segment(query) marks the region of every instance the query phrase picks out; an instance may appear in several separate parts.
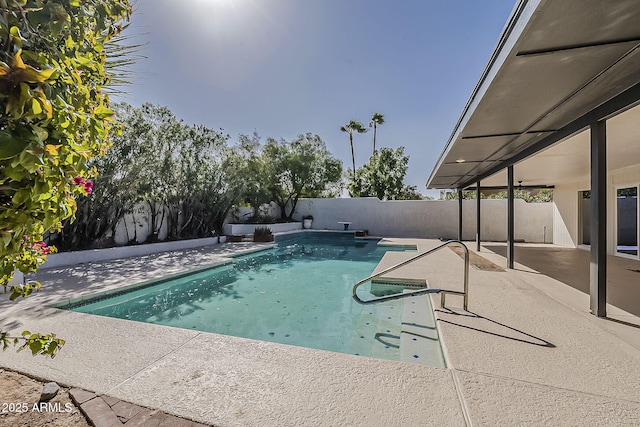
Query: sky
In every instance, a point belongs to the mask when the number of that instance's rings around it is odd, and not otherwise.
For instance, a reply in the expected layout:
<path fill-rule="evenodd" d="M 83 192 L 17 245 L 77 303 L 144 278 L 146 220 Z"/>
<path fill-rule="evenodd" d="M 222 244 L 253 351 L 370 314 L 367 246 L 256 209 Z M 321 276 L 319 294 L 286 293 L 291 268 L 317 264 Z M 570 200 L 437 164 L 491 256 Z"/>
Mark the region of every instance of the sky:
<path fill-rule="evenodd" d="M 133 0 L 134 11 L 128 33 L 136 35 L 131 43 L 145 43 L 140 53 L 145 56 L 132 67 L 131 85 L 126 88 L 127 94 L 113 99 L 138 106 L 146 102 L 168 107 L 184 122 L 224 130 L 234 141 L 238 134 L 257 132 L 265 141 L 267 137 L 294 139 L 298 134 L 310 132 L 320 136 L 334 156 L 342 160 L 345 170 L 351 165 L 349 137 L 338 129 L 353 118 L 368 126 L 373 112 L 384 113 L 385 123 L 378 127 L 376 147 L 404 147 L 411 160 L 405 182 L 427 195 L 425 184 L 492 52 L 516 0 L 183 0 Z M 372 154 L 373 134 L 372 129 L 367 133 L 354 135 L 356 167 L 363 166 Z"/>

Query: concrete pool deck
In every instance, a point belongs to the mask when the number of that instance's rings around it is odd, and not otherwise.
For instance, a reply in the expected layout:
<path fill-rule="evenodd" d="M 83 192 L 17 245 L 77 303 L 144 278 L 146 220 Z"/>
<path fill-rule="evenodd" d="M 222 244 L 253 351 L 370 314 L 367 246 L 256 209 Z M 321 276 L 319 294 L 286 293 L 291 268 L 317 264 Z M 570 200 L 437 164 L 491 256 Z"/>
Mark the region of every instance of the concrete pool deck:
<path fill-rule="evenodd" d="M 470 270 L 469 312 L 462 311 L 462 297 L 447 296 L 447 309 L 439 308 L 439 296 L 432 297 L 449 365 L 446 369 L 388 361 L 70 312 L 45 307 L 52 303 L 190 269 L 222 260 L 226 250 L 252 250 L 253 244 L 227 244 L 209 248 L 41 271 L 34 277 L 43 283 L 42 292 L 16 304 L 0 299 L 0 326 L 18 332 L 27 329 L 55 333 L 68 343 L 55 359 L 36 358 L 9 350 L 0 354 L 0 366 L 208 424 L 225 426 L 246 425 L 361 425 L 366 426 L 461 425 L 639 425 L 640 419 L 640 331 L 638 318 L 610 308 L 625 319 L 624 324 L 597 318 L 588 313 L 588 295 L 521 265 L 515 270 L 500 272 Z M 461 259 L 447 249 L 394 272 L 393 277 L 426 278 L 432 287 L 461 288 Z M 439 241 L 412 239 L 386 239 L 396 243 L 415 244 L 422 250 L 437 245 Z M 502 266 L 504 258 L 484 249 L 480 255 Z M 412 254 L 408 252 L 385 257 L 378 268 Z"/>

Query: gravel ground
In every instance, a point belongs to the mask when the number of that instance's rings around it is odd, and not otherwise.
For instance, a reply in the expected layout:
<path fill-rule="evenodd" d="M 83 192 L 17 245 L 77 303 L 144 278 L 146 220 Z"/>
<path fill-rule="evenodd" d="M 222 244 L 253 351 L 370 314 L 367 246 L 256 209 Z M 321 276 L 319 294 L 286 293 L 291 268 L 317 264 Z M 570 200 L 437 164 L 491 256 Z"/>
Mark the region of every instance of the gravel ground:
<path fill-rule="evenodd" d="M 85 427 L 90 425 L 78 408 L 69 397 L 68 389 L 61 387 L 57 395 L 47 403 L 38 403 L 44 383 L 14 372 L 0 369 L 0 426 L 49 427 Z"/>

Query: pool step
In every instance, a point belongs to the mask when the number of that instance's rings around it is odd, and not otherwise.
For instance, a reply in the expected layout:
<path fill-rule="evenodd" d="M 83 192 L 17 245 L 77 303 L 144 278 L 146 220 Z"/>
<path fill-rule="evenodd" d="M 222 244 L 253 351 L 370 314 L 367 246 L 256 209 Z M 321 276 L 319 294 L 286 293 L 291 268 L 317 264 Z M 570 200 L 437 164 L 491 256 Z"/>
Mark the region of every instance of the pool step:
<path fill-rule="evenodd" d="M 371 293 L 377 297 L 405 292 L 408 290 L 416 290 L 428 287 L 427 281 L 423 279 L 410 279 L 387 277 L 382 277 L 371 280 Z"/>
<path fill-rule="evenodd" d="M 430 298 L 427 294 L 419 296 L 407 298 L 403 300 L 403 308 L 400 338 L 400 360 L 404 362 L 426 364 L 432 366 L 446 367 L 446 365 L 440 344 L 439 338 Z M 411 292 L 411 289 L 405 289 L 404 292 Z"/>

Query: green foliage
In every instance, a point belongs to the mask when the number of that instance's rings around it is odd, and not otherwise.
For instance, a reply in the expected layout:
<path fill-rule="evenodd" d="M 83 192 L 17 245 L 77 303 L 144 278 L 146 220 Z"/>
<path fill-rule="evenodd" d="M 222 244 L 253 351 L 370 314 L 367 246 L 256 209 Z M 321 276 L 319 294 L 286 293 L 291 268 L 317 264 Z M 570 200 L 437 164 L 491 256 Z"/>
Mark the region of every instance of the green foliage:
<path fill-rule="evenodd" d="M 385 147 L 376 151 L 367 164 L 357 170 L 355 175 L 351 175 L 347 187 L 352 197 L 376 197 L 382 200 L 390 200 L 421 199 L 421 195 L 417 191 L 416 186 L 405 186 L 404 181 L 408 167 L 409 157 L 404 155 L 404 147 L 400 147 L 395 150 Z"/>
<path fill-rule="evenodd" d="M 535 194 L 530 193 L 532 192 L 527 192 L 527 195 L 522 197 L 526 202 L 538 203 L 551 202 L 553 201 L 553 189 L 541 189 Z"/>
<path fill-rule="evenodd" d="M 268 236 L 272 235 L 272 231 L 271 228 L 267 227 L 255 227 L 254 230 L 254 236 Z"/>
<path fill-rule="evenodd" d="M 416 186 L 405 186 L 403 190 L 403 194 L 401 195 L 401 199 L 404 200 L 431 200 L 433 199 L 427 196 L 424 196 L 418 191 Z"/>
<path fill-rule="evenodd" d="M 131 7 L 127 0 L 64 0 L 56 1 L 34 0 L 0 0 L 0 107 L 4 113 L 0 117 L 0 257 L 0 282 L 11 295 L 11 299 L 28 295 L 39 286 L 35 284 L 8 286 L 15 269 L 26 273 L 36 271 L 51 250 L 42 244 L 43 233 L 60 229 L 64 220 L 73 217 L 76 210 L 75 198 L 91 193 L 91 178 L 95 173 L 86 165 L 91 159 L 102 154 L 109 144 L 108 134 L 112 112 L 102 88 L 110 81 L 105 69 L 107 55 L 103 52 L 106 44 L 122 30 L 123 23 L 129 18 Z M 29 334 L 25 339 L 34 354 L 52 354 L 65 342 L 50 335 Z"/>
<path fill-rule="evenodd" d="M 376 144 L 377 126 L 385 123 L 384 115 L 378 112 L 375 112 L 372 116 L 369 126 L 374 128 L 373 145 L 373 154 L 375 154 L 376 148 Z"/>
<path fill-rule="evenodd" d="M 637 196 L 637 187 L 630 187 L 632 188 L 627 188 L 617 189 L 616 194 L 617 197 L 633 197 Z"/>
<path fill-rule="evenodd" d="M 33 252 L 32 245 L 40 241 L 44 232 L 59 229 L 63 220 L 72 217 L 76 209 L 75 197 L 87 194 L 91 188 L 79 184 L 78 176 L 84 180 L 94 174 L 87 166 L 88 160 L 103 153 L 108 145 L 109 120 L 113 113 L 108 107 L 108 100 L 101 90 L 110 80 L 104 71 L 106 56 L 101 53 L 106 42 L 120 31 L 122 21 L 128 18 L 131 8 L 126 0 L 107 2 L 96 0 L 81 2 L 4 1 L 0 31 L 0 101 L 4 114 L 0 119 L 0 136 L 3 148 L 0 153 L 0 221 L 3 225 L 0 248 L 0 283 L 6 284 L 16 268 L 24 272 L 33 272 L 46 258 L 45 253 Z"/>
<path fill-rule="evenodd" d="M 553 201 L 553 189 L 540 189 L 538 192 L 534 193 L 528 190 L 518 189 L 514 189 L 514 199 L 521 199 L 528 203 L 541 203 Z M 494 192 L 487 194 L 481 192 L 481 199 L 505 199 L 508 197 L 506 189 L 505 191 Z M 458 196 L 457 191 L 443 191 L 440 192 L 440 199 L 447 200 L 457 200 Z M 476 190 L 463 190 L 463 199 L 476 199 Z"/>
<path fill-rule="evenodd" d="M 256 156 L 258 179 L 261 187 L 267 190 L 271 200 L 279 206 L 281 211 L 281 220 L 291 220 L 299 198 L 304 197 L 318 197 L 332 185 L 337 183 L 341 180 L 342 172 L 342 163 L 331 155 L 322 139 L 317 135 L 308 134 L 300 135 L 293 141 L 289 142 L 284 140 L 278 141 L 270 137 L 262 149 L 260 157 Z"/>
<path fill-rule="evenodd" d="M 148 241 L 156 241 L 161 228 L 166 224 L 169 240 L 211 236 L 212 232 L 220 233 L 225 218 L 232 206 L 240 200 L 246 181 L 239 173 L 245 169 L 243 157 L 227 145 L 227 137 L 218 131 L 201 126 L 185 125 L 168 108 L 145 104 L 138 109 L 125 104 L 117 104 L 114 108 L 122 128 L 122 133 L 114 138 L 113 145 L 103 158 L 97 159 L 92 163 L 99 173 L 92 195 L 80 201 L 76 222 L 66 224 L 56 243 L 61 247 L 67 249 L 115 245 L 113 240 L 118 225 L 123 224 L 126 213 L 132 215 L 136 221 L 144 217 L 149 226 Z M 131 244 L 138 240 L 138 226 L 127 230 Z"/>
<path fill-rule="evenodd" d="M 25 331 L 18 337 L 11 337 L 8 333 L 0 331 L 0 345 L 2 345 L 2 351 L 6 350 L 11 344 L 15 346 L 21 344 L 16 351 L 20 352 L 25 349 L 29 349 L 33 355 L 44 355 L 53 358 L 65 343 L 65 340 L 59 338 L 53 333 L 48 334 L 32 333 L 29 331 Z"/>
<path fill-rule="evenodd" d="M 161 228 L 167 225 L 168 239 L 178 239 L 211 236 L 212 232 L 221 234 L 224 221 L 233 207 L 241 203 L 247 203 L 258 208 L 250 223 L 271 223 L 275 219 L 260 211 L 259 207 L 274 200 L 281 206 L 281 220 L 291 220 L 299 197 L 319 197 L 338 190 L 342 169 L 341 162 L 332 157 L 319 137 L 311 134 L 301 135 L 293 142 L 270 140 L 263 146 L 258 135 L 241 135 L 233 146 L 228 145 L 228 136 L 208 128 L 188 125 L 177 119 L 169 109 L 148 104 L 136 109 L 124 103 L 113 106 L 122 130 L 104 156 L 89 163 L 99 172 L 91 195 L 78 201 L 78 211 L 74 222 L 66 221 L 63 230 L 52 237 L 61 249 L 72 250 L 115 245 L 114 238 L 118 226 L 125 225 L 130 243 L 138 241 L 139 228 L 127 226 L 125 214 L 150 225 L 148 241 L 156 241 Z"/>
<path fill-rule="evenodd" d="M 440 190 L 440 200 L 458 200 L 458 191 L 448 191 Z M 463 190 L 462 195 L 464 199 L 476 199 L 476 190 Z M 481 198 L 487 198 L 485 194 L 481 192 Z M 506 191 L 505 196 L 506 198 Z"/>
<path fill-rule="evenodd" d="M 268 173 L 265 160 L 262 155 L 262 146 L 260 142 L 260 136 L 255 132 L 251 135 L 239 135 L 235 151 L 243 161 L 238 164 L 238 173 L 245 177 L 245 183 L 243 195 L 243 200 L 247 205 L 255 207 L 256 211 L 254 220 L 261 223 L 265 217 L 259 210 L 260 205 L 271 203 L 271 192 L 265 182 L 265 177 Z"/>
<path fill-rule="evenodd" d="M 355 160 L 355 156 L 353 142 L 353 132 L 360 133 L 364 133 L 368 131 L 361 122 L 352 119 L 349 123 L 345 125 L 340 127 L 341 131 L 349 134 L 349 139 L 351 151 L 352 159 L 353 171 L 354 175 L 356 173 Z"/>

